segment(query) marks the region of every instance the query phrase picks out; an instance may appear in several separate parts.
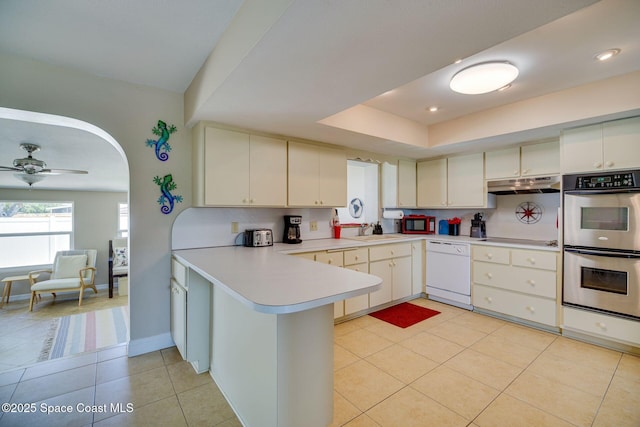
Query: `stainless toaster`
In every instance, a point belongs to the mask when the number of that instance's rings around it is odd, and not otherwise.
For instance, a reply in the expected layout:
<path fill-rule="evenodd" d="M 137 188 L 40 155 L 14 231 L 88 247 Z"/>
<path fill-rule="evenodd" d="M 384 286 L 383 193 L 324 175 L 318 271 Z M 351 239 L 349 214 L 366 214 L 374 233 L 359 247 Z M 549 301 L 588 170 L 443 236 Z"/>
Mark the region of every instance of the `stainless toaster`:
<path fill-rule="evenodd" d="M 273 235 L 271 229 L 248 229 L 244 231 L 244 246 L 252 247 L 273 246 Z"/>

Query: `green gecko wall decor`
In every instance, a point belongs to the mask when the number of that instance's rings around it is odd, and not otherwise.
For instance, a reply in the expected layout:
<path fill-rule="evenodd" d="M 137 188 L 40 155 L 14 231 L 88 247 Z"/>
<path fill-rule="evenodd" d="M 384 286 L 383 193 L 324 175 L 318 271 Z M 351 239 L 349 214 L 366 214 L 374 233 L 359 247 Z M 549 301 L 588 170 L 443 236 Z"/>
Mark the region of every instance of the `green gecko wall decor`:
<path fill-rule="evenodd" d="M 171 134 L 175 133 L 177 129 L 175 125 L 168 125 L 163 121 L 158 119 L 157 126 L 151 129 L 155 135 L 159 136 L 158 140 L 147 139 L 146 145 L 150 147 L 155 147 L 155 154 L 158 159 L 162 161 L 166 161 L 169 157 L 168 153 L 171 151 L 171 147 L 168 142 Z"/>
<path fill-rule="evenodd" d="M 180 203 L 183 201 L 183 197 L 180 195 L 174 195 L 170 192 L 177 188 L 177 184 L 174 182 L 171 174 L 168 174 L 161 178 L 157 175 L 153 180 L 160 188 L 161 195 L 158 200 L 158 204 L 161 205 L 160 211 L 164 214 L 168 214 L 172 212 L 174 207 L 175 202 Z"/>

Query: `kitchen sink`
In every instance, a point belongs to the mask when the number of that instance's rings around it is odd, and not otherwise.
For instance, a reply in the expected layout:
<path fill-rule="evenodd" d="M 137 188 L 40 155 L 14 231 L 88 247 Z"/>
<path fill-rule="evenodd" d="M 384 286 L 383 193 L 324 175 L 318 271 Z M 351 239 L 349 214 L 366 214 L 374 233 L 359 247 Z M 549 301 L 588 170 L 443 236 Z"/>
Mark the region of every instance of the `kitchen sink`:
<path fill-rule="evenodd" d="M 405 236 L 397 234 L 385 234 L 377 235 L 373 234 L 375 235 L 354 236 L 350 237 L 344 237 L 345 239 L 363 241 L 375 241 L 391 239 L 401 239 L 405 238 Z"/>

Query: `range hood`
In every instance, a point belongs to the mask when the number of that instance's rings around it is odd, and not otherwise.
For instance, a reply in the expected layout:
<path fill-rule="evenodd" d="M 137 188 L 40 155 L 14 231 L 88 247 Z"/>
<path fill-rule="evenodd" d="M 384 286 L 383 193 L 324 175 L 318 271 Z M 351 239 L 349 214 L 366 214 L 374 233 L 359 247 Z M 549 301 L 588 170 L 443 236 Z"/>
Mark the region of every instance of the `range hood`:
<path fill-rule="evenodd" d="M 488 193 L 499 195 L 520 194 L 545 193 L 554 193 L 560 191 L 560 176 L 548 176 L 546 177 L 537 177 L 513 179 L 487 182 Z"/>

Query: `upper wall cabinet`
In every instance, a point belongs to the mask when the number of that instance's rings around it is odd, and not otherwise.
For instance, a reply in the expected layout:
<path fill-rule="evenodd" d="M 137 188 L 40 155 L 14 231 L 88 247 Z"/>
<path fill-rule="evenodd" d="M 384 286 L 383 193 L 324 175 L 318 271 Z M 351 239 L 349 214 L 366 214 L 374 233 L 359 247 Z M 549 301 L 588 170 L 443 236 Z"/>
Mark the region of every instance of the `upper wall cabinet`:
<path fill-rule="evenodd" d="M 347 164 L 346 153 L 342 150 L 291 141 L 288 141 L 288 205 L 294 207 L 345 207 L 347 202 Z"/>
<path fill-rule="evenodd" d="M 421 162 L 417 166 L 417 199 L 418 207 L 423 208 L 487 207 L 487 195 L 484 178 L 484 157 L 482 152 L 474 154 Z"/>
<path fill-rule="evenodd" d="M 563 173 L 584 172 L 607 170 L 635 168 L 640 167 L 640 117 L 632 118 L 614 121 L 596 125 L 587 126 L 563 131 L 561 139 L 561 168 Z"/>
<path fill-rule="evenodd" d="M 282 207 L 286 206 L 286 191 L 287 185 L 286 176 L 287 160 L 286 141 L 277 139 L 210 127 L 205 127 L 202 135 L 198 136 L 196 131 L 194 154 L 194 175 L 194 190 L 196 205 L 203 206 L 267 206 Z"/>
<path fill-rule="evenodd" d="M 485 155 L 485 179 L 489 180 L 518 178 L 522 177 L 551 175 L 560 173 L 560 158 L 559 141 L 553 141 L 549 142 L 486 152 Z"/>
<path fill-rule="evenodd" d="M 386 162 L 382 164 L 382 199 L 384 208 L 414 208 L 417 206 L 416 197 L 416 161 L 400 160 L 395 164 L 391 164 Z"/>

